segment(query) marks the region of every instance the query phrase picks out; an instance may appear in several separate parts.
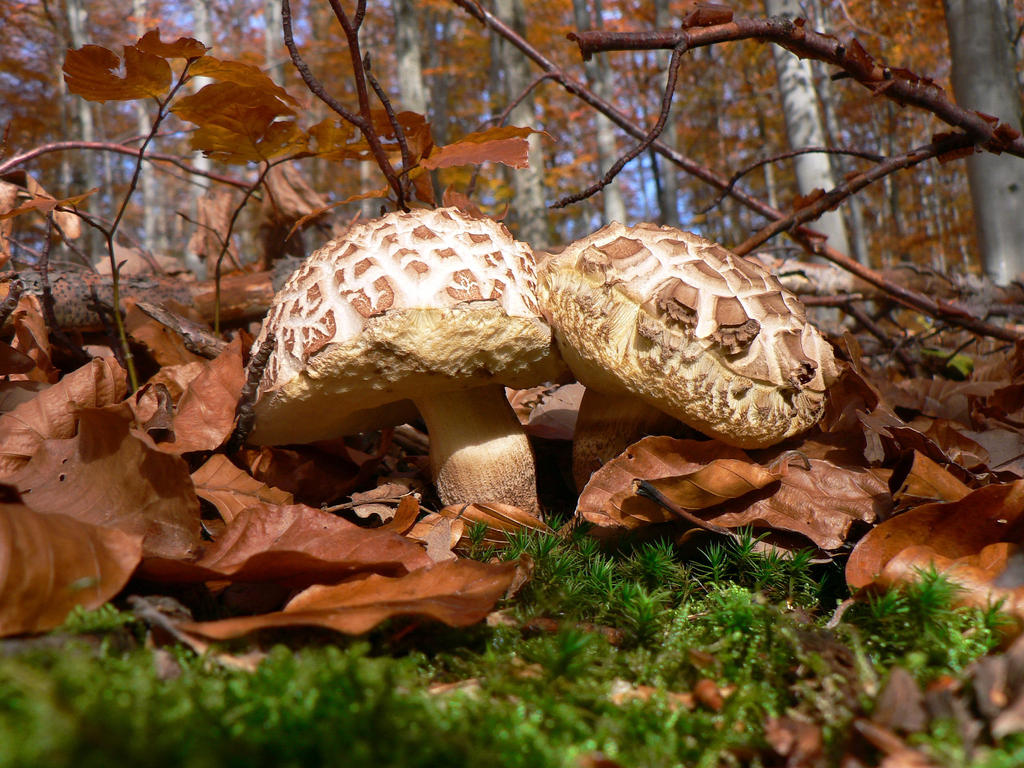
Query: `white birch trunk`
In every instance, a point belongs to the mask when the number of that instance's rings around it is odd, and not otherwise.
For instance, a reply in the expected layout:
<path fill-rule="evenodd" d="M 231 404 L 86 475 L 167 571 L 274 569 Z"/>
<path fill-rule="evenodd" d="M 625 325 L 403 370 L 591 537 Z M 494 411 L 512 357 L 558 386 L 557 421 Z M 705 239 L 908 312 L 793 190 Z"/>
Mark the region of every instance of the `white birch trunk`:
<path fill-rule="evenodd" d="M 773 46 L 772 50 L 778 78 L 788 139 L 791 149 L 825 145 L 825 133 L 820 115 L 809 62 L 802 60 L 778 46 Z M 795 156 L 794 165 L 800 195 L 808 195 L 816 189 L 830 190 L 835 185 L 828 156 L 819 152 Z M 827 236 L 829 246 L 848 256 L 850 252 L 844 221 L 839 211 L 828 211 L 811 223 L 811 227 Z M 771 16 L 786 15 L 797 17 L 803 15 L 796 0 L 764 0 L 765 12 Z"/>
<path fill-rule="evenodd" d="M 678 196 L 678 168 L 671 162 L 661 156 L 652 154 L 652 162 L 658 165 L 651 170 L 659 175 L 659 223 L 671 226 L 679 226 Z M 672 112 L 660 139 L 673 149 L 677 144 L 677 134 L 675 115 L 681 95 L 678 87 L 673 98 Z M 669 0 L 655 0 L 655 28 L 666 29 L 674 26 L 669 7 Z M 663 89 L 666 85 L 668 74 L 667 69 L 671 54 L 666 51 L 658 51 L 657 60 L 663 72 L 660 80 Z"/>
<path fill-rule="evenodd" d="M 1014 53 L 1002 3 L 997 0 L 943 0 L 952 56 L 952 79 L 955 96 L 961 106 L 996 116 L 1017 130 L 1021 130 L 1020 99 L 1016 84 Z M 1004 285 L 1019 277 L 1024 270 L 1024 160 L 1005 154 L 980 153 L 967 157 L 967 168 L 978 246 L 985 272 L 998 284 Z"/>
<path fill-rule="evenodd" d="M 619 157 L 614 125 L 607 117 L 595 114 L 598 169 L 602 176 Z M 611 92 L 610 73 L 603 56 L 594 56 L 584 64 L 590 87 L 600 98 L 610 101 Z M 626 211 L 620 182 L 618 178 L 601 191 L 605 223 L 615 221 L 627 223 Z M 574 19 L 578 30 L 585 31 L 594 27 L 595 21 L 599 29 L 602 21 L 599 7 L 596 20 L 591 17 L 587 0 L 573 0 Z"/>
<path fill-rule="evenodd" d="M 516 236 L 536 249 L 544 249 L 550 246 L 550 238 L 544 192 L 544 158 L 539 136 L 531 135 L 528 139 L 528 168 L 511 170 L 514 193 L 514 208 L 516 227 Z M 501 60 L 495 63 L 504 69 L 506 103 L 519 97 L 531 81 L 530 66 L 525 56 L 508 44 L 502 44 L 497 49 Z M 525 9 L 522 0 L 496 0 L 494 14 L 520 32 L 525 32 Z M 508 123 L 520 127 L 535 127 L 536 121 L 532 92 L 510 112 Z"/>

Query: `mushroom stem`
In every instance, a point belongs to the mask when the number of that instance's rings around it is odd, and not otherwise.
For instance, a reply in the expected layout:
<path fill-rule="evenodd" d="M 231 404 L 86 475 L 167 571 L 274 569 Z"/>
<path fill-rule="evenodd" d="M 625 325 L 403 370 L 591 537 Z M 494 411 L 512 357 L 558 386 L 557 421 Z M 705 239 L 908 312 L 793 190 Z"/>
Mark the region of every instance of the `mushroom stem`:
<path fill-rule="evenodd" d="M 498 502 L 515 505 L 531 513 L 538 513 L 534 457 L 526 434 L 506 398 L 504 386 L 495 384 L 472 389 L 426 396 L 413 399 L 426 424 L 430 439 L 431 468 L 438 495 L 443 504 Z"/>
<path fill-rule="evenodd" d="M 592 474 L 605 463 L 622 453 L 629 445 L 650 434 L 676 434 L 682 426 L 679 421 L 634 396 L 626 394 L 604 394 L 587 386 L 580 405 L 574 434 L 573 449 L 573 478 L 578 491 L 582 491 Z"/>

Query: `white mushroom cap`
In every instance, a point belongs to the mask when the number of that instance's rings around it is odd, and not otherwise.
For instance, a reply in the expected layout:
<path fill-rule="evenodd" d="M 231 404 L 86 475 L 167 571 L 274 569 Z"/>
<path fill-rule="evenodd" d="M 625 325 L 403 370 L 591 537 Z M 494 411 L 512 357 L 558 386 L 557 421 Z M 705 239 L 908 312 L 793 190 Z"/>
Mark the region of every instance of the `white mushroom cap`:
<path fill-rule="evenodd" d="M 275 334 L 275 344 L 259 389 L 251 442 L 263 444 L 309 442 L 364 430 L 371 419 L 386 413 L 391 404 L 412 399 L 427 421 L 433 439 L 465 415 L 455 412 L 432 413 L 431 401 L 455 390 L 501 392 L 501 386 L 524 387 L 557 377 L 564 368 L 553 346 L 550 329 L 538 313 L 534 257 L 527 245 L 514 240 L 505 227 L 491 219 L 471 216 L 453 207 L 391 214 L 353 227 L 311 255 L 280 290 L 253 348 L 257 349 L 269 332 Z M 452 405 L 474 411 L 473 397 L 467 395 Z M 472 498 L 455 500 L 521 503 L 521 499 Z M 488 395 L 489 411 L 502 408 Z"/>
<path fill-rule="evenodd" d="M 673 228 L 644 224 L 629 228 L 616 222 L 577 242 L 542 263 L 540 294 L 543 311 L 553 328 L 564 358 L 581 383 L 599 392 L 634 396 L 696 429 L 729 444 L 749 448 L 766 447 L 813 426 L 823 413 L 825 389 L 838 374 L 830 346 L 806 319 L 802 304 L 761 266 L 703 238 Z"/>

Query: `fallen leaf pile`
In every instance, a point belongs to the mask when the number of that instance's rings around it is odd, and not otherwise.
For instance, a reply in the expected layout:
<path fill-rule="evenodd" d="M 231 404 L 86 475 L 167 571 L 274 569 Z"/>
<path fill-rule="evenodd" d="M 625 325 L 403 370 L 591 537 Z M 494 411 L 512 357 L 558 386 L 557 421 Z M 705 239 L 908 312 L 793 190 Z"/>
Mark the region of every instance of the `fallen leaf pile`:
<path fill-rule="evenodd" d="M 125 371 L 108 352 L 61 376 L 53 361 L 68 359 L 67 350 L 52 349 L 37 299 L 25 296 L 11 317 L 12 343 L 0 345 L 4 397 L 0 417 L 0 475 L 4 496 L 0 518 L 0 635 L 37 632 L 59 625 L 74 606 L 95 607 L 139 585 L 169 594 L 199 584 L 223 610 L 177 626 L 194 637 L 225 638 L 268 627 L 312 625 L 358 634 L 393 616 L 416 616 L 458 625 L 480 621 L 503 595 L 529 577 L 528 564 L 480 563 L 464 558 L 470 532 L 497 551 L 516 530 L 550 531 L 542 521 L 514 507 L 485 502 L 431 509 L 424 473 L 427 440 L 411 426 L 317 445 L 246 448 L 230 455 L 224 449 L 234 427 L 250 337 L 240 331 L 209 360 L 187 351 L 181 338 L 144 313 L 131 312 L 130 332 L 151 375 L 137 391 L 129 394 Z M 875 374 L 863 363 L 856 340 L 847 334 L 839 345 L 845 373 L 831 390 L 827 413 L 818 427 L 769 450 L 745 451 L 702 438 L 644 437 L 598 470 L 577 498 L 568 488 L 569 441 L 581 394 L 577 384 L 508 392 L 519 418 L 540 442 L 561 447 L 549 472 L 540 491 L 576 504 L 576 519 L 609 536 L 657 525 L 676 531 L 680 542 L 701 531 L 724 536 L 746 527 L 764 535 L 763 546 L 813 549 L 821 559 L 847 558 L 847 584 L 860 595 L 902 583 L 931 566 L 962 586 L 961 602 L 982 607 L 997 600 L 1024 627 L 1024 388 L 1024 348 L 982 349 L 968 381 Z"/>
<path fill-rule="evenodd" d="M 230 457 L 220 450 L 231 433 L 243 380 L 243 333 L 236 336 L 215 359 L 164 364 L 138 391 L 129 395 L 125 372 L 112 354 L 96 358 L 60 378 L 50 374 L 51 350 L 35 299 L 23 298 L 14 316 L 13 347 L 1 342 L 6 410 L 0 418 L 0 636 L 40 632 L 60 625 L 75 606 L 95 608 L 136 585 L 171 594 L 199 584 L 234 617 L 212 621 L 175 620 L 175 630 L 197 637 L 226 638 L 269 627 L 322 626 L 349 633 L 363 633 L 387 619 L 401 616 L 429 618 L 457 627 L 482 620 L 524 571 L 518 563 L 482 563 L 460 558 L 452 552 L 468 522 L 483 522 L 499 530 L 542 523 L 517 509 L 498 506 L 441 511 L 422 519 L 414 479 L 399 477 L 377 489 L 378 505 L 395 510 L 383 526 L 369 527 L 297 500 L 322 504 L 374 483 L 387 451 L 368 453 L 342 443 L 315 448 L 246 450 Z M 139 350 L 154 359 L 181 360 L 169 348 L 170 341 L 149 319 L 134 340 L 160 339 L 158 350 Z M 286 488 L 266 482 L 284 477 Z M 26 390 L 28 380 L 42 386 Z"/>
<path fill-rule="evenodd" d="M 887 377 L 866 370 L 854 337 L 846 336 L 840 351 L 847 362 L 842 379 L 831 389 L 827 413 L 818 428 L 771 449 L 747 452 L 712 441 L 654 436 L 644 438 L 595 472 L 579 497 L 577 516 L 611 534 L 654 525 L 673 525 L 683 530 L 680 540 L 701 528 L 723 534 L 744 526 L 765 534 L 772 547 L 815 549 L 822 559 L 849 555 L 845 576 L 851 589 L 866 592 L 912 581 L 923 568 L 936 568 L 961 588 L 960 603 L 982 607 L 998 602 L 1019 624 L 1006 632 L 1016 634 L 1024 625 L 1024 470 L 1024 347 L 988 350 L 968 381 Z"/>

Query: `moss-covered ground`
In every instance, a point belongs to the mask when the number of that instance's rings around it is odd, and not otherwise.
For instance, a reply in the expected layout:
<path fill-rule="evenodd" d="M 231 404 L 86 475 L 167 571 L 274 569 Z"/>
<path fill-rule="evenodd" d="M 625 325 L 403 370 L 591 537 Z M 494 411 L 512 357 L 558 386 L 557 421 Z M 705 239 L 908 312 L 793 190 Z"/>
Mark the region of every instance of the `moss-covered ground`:
<path fill-rule="evenodd" d="M 997 646 L 998 612 L 953 608 L 950 584 L 927 573 L 916 587 L 856 604 L 834 631 L 824 625 L 843 593 L 840 565 L 813 565 L 807 555 L 789 559 L 757 554 L 754 538 L 705 545 L 684 563 L 671 544 L 660 541 L 623 545 L 610 552 L 580 531 L 566 538 L 536 533 L 519 534 L 498 554 L 477 541 L 472 556 L 533 557 L 533 581 L 488 624 L 460 631 L 416 622 L 392 622 L 362 639 L 307 631 L 264 636 L 222 650 L 242 654 L 257 644 L 268 652 L 254 671 L 237 670 L 178 646 L 153 647 L 144 624 L 112 607 L 75 614 L 51 639 L 0 645 L 0 768 L 125 765 L 200 768 L 285 766 L 664 766 L 785 765 L 766 745 L 765 723 L 780 715 L 816 725 L 825 739 L 825 764 L 836 764 L 851 745 L 853 718 L 869 714 L 892 665 L 904 666 L 921 683 L 960 674 L 969 662 Z M 938 725 L 911 740 L 940 765 L 1009 765 L 1024 752 L 1024 740 L 1012 737 L 967 759 L 956 729 Z"/>

